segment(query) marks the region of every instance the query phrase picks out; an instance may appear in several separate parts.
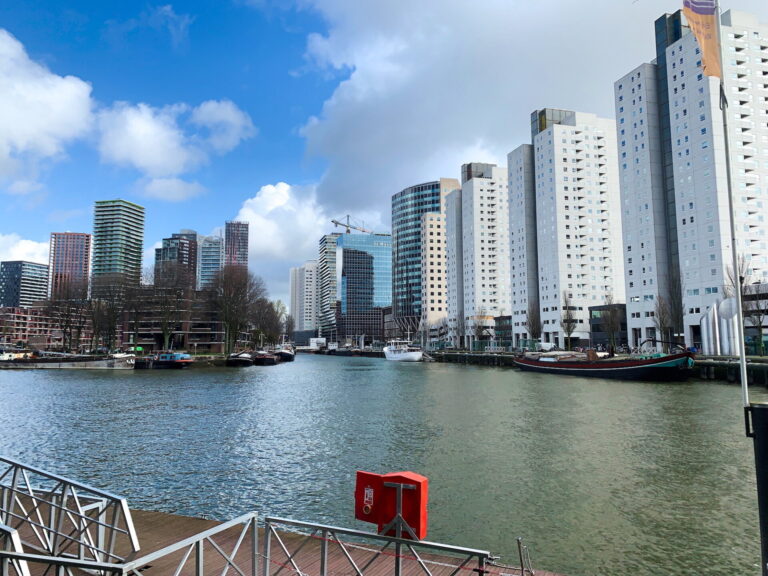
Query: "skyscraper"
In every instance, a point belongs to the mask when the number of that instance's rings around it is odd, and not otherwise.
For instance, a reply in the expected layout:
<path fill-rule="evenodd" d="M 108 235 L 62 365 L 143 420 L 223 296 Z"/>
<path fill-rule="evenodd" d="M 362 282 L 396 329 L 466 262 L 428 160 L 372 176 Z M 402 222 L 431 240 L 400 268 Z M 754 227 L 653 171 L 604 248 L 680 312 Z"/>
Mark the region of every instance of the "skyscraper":
<path fill-rule="evenodd" d="M 684 334 L 686 345 L 701 345 L 705 313 L 717 307 L 732 282 L 731 232 L 724 141 L 724 125 L 720 108 L 719 79 L 706 76 L 702 71 L 700 48 L 678 12 L 656 19 L 656 60 L 639 66 L 614 83 L 624 229 L 624 264 L 626 268 L 627 320 L 630 343 L 634 346 L 649 338 L 662 338 L 658 328 Z M 759 159 L 768 136 L 768 103 L 765 64 L 768 41 L 768 27 L 749 14 L 727 11 L 722 16 L 722 53 L 728 100 L 730 156 L 736 245 L 744 269 L 739 271 L 748 283 L 768 281 L 768 243 L 764 211 L 768 166 Z"/>
<path fill-rule="evenodd" d="M 303 331 L 316 330 L 318 322 L 319 288 L 318 265 L 317 260 L 309 260 L 299 267 L 290 268 L 290 312 L 294 319 L 296 331 Z"/>
<path fill-rule="evenodd" d="M 341 234 L 333 233 L 322 236 L 319 242 L 318 261 L 319 305 L 318 319 L 320 336 L 326 338 L 330 341 L 336 341 L 337 337 L 336 315 L 337 311 L 337 242 Z"/>
<path fill-rule="evenodd" d="M 94 296 L 98 297 L 100 285 L 105 282 L 114 282 L 138 285 L 141 277 L 145 209 L 143 207 L 128 201 L 118 199 L 95 202 L 94 221 L 92 281 Z"/>
<path fill-rule="evenodd" d="M 6 261 L 0 263 L 0 307 L 30 307 L 36 302 L 46 300 L 48 292 L 48 265 L 24 261 Z"/>
<path fill-rule="evenodd" d="M 415 333 L 423 319 L 427 320 L 423 313 L 436 306 L 429 306 L 429 300 L 435 300 L 436 283 L 444 283 L 445 270 L 436 271 L 436 260 L 424 276 L 423 256 L 441 257 L 444 247 L 444 228 L 432 220 L 424 231 L 425 218 L 443 213 L 445 197 L 449 192 L 461 187 L 456 179 L 443 178 L 439 180 L 409 187 L 392 196 L 392 220 L 393 276 L 392 297 L 393 316 L 401 331 Z M 438 317 L 433 309 L 428 321 L 435 321 Z M 441 294 L 436 297 L 441 300 L 446 296 Z M 424 280 L 431 276 L 432 282 Z"/>
<path fill-rule="evenodd" d="M 155 285 L 162 286 L 162 285 L 195 289 L 197 277 L 198 249 L 197 234 L 193 231 L 184 231 L 180 233 L 174 233 L 171 237 L 162 239 L 162 247 L 155 250 L 155 267 L 154 271 Z"/>
<path fill-rule="evenodd" d="M 541 109 L 531 114 L 532 144 L 519 147 L 508 155 L 510 200 L 509 218 L 512 273 L 511 278 L 513 284 L 511 310 L 514 340 L 529 337 L 527 322 L 529 308 L 538 306 L 543 341 L 563 346 L 578 340 L 589 343 L 589 307 L 624 300 L 623 268 L 621 257 L 621 227 L 619 219 L 609 217 L 619 211 L 615 125 L 614 121 L 590 114 L 556 109 Z M 567 327 L 564 321 L 567 312 L 573 318 Z"/>
<path fill-rule="evenodd" d="M 470 163 L 462 166 L 462 188 L 448 194 L 450 206 L 447 210 L 446 227 L 446 242 L 447 248 L 449 320 L 456 343 L 471 347 L 476 340 L 485 339 L 493 335 L 494 317 L 510 313 L 509 268 L 509 242 L 507 173 L 494 164 Z"/>
<path fill-rule="evenodd" d="M 51 233 L 49 257 L 50 285 L 49 294 L 53 299 L 60 295 L 65 296 L 75 290 L 87 293 L 90 269 L 91 235 L 86 233 L 63 232 L 65 233 Z"/>
<path fill-rule="evenodd" d="M 248 265 L 249 222 L 227 221 L 225 225 L 225 265 L 249 266 Z"/>
<path fill-rule="evenodd" d="M 200 241 L 199 247 L 198 276 L 198 288 L 202 289 L 210 285 L 216 275 L 222 268 L 224 264 L 224 239 L 220 236 L 204 236 Z"/>

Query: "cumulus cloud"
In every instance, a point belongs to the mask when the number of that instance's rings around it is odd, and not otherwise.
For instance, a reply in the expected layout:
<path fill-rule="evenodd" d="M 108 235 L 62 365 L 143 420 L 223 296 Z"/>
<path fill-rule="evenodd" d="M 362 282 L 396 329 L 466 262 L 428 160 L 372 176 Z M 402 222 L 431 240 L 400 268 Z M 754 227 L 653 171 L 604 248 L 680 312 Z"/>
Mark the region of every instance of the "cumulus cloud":
<path fill-rule="evenodd" d="M 49 243 L 45 242 L 37 242 L 23 238 L 16 234 L 0 234 L 0 261 L 6 261 L 23 260 L 46 264 L 48 263 L 49 247 Z"/>
<path fill-rule="evenodd" d="M 199 184 L 182 180 L 180 176 L 193 172 L 209 161 L 211 154 L 223 154 L 232 150 L 242 141 L 254 135 L 255 129 L 249 116 L 230 101 L 209 100 L 194 108 L 182 103 L 159 108 L 143 103 L 133 105 L 122 101 L 98 112 L 99 150 L 103 161 L 137 169 L 144 177 L 138 185 L 147 196 L 172 201 L 180 201 L 204 193 L 204 188 Z"/>
<path fill-rule="evenodd" d="M 218 153 L 225 153 L 235 148 L 242 140 L 252 137 L 256 132 L 250 117 L 229 100 L 222 101 L 206 101 L 196 108 L 191 114 L 191 123 L 206 128 L 209 133 L 207 140 L 211 147 Z"/>
<path fill-rule="evenodd" d="M 297 6 L 317 12 L 328 24 L 327 33 L 308 36 L 306 60 L 322 74 L 336 74 L 340 82 L 319 113 L 302 127 L 309 154 L 326 159 L 328 168 L 318 188 L 318 200 L 334 209 L 357 210 L 372 206 L 388 214 L 391 195 L 412 184 L 447 176 L 458 176 L 461 163 L 472 161 L 494 161 L 502 164 L 508 151 L 530 140 L 530 112 L 543 107 L 566 108 L 613 117 L 613 81 L 654 56 L 653 22 L 670 9 L 669 2 L 658 0 L 630 1 L 596 0 L 587 4 L 554 0 L 527 3 L 493 0 L 472 3 L 465 0 L 389 0 L 385 2 L 350 2 L 346 0 L 297 0 Z M 744 0 L 738 8 L 764 14 L 764 0 Z"/>
<path fill-rule="evenodd" d="M 44 160 L 54 159 L 63 155 L 67 144 L 86 135 L 91 127 L 93 102 L 91 98 L 91 86 L 77 77 L 56 75 L 43 66 L 31 60 L 20 42 L 7 31 L 0 29 L 0 145 L 0 183 L 5 184 L 11 193 L 22 194 L 38 189 L 34 181 L 38 163 Z"/>
<path fill-rule="evenodd" d="M 282 181 L 276 184 L 263 186 L 253 197 L 246 200 L 241 207 L 235 219 L 249 222 L 249 253 L 252 260 L 251 267 L 256 271 L 264 260 L 285 261 L 301 261 L 317 257 L 317 242 L 328 227 L 330 219 L 317 202 L 314 187 L 292 186 Z"/>

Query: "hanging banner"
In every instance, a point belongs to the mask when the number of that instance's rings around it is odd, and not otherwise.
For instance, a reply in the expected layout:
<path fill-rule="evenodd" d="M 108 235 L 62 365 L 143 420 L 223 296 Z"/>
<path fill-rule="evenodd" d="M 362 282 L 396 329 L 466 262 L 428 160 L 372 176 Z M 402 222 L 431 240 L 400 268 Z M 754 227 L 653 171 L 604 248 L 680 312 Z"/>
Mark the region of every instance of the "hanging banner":
<path fill-rule="evenodd" d="M 720 49 L 718 39 L 718 17 L 719 19 L 717 0 L 684 0 L 683 11 L 687 21 L 698 42 L 701 52 L 704 75 L 722 78 L 722 73 L 720 59 Z"/>

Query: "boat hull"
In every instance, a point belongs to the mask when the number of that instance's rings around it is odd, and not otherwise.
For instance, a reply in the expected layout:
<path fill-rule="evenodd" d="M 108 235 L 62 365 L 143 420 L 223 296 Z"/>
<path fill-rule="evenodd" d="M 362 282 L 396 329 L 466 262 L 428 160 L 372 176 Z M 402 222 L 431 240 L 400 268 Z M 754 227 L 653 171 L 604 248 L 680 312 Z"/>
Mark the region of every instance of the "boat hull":
<path fill-rule="evenodd" d="M 133 370 L 135 366 L 135 356 L 123 356 L 115 358 L 91 358 L 87 357 L 59 358 L 33 358 L 9 360 L 0 362 L 0 369 L 87 369 L 110 370 Z"/>
<path fill-rule="evenodd" d="M 523 370 L 551 374 L 626 380 L 678 380 L 687 378 L 694 363 L 693 354 L 688 352 L 679 354 L 643 359 L 631 359 L 599 360 L 593 361 L 579 360 L 546 361 L 530 358 L 518 358 L 514 360 L 515 365 Z"/>
<path fill-rule="evenodd" d="M 413 350 L 407 351 L 390 349 L 389 347 L 384 347 L 383 352 L 387 360 L 405 362 L 420 362 L 423 358 L 423 352 L 420 350 Z"/>
<path fill-rule="evenodd" d="M 275 355 L 269 354 L 256 354 L 253 358 L 253 365 L 258 366 L 270 366 L 278 364 L 278 359 Z"/>
<path fill-rule="evenodd" d="M 282 350 L 275 352 L 275 354 L 281 362 L 290 362 L 294 361 L 295 357 L 294 353 L 287 351 Z"/>
<path fill-rule="evenodd" d="M 232 354 L 226 359 L 225 364 L 228 367 L 246 367 L 253 366 L 254 362 L 252 356 L 249 354 L 245 354 L 241 353 L 239 354 Z"/>

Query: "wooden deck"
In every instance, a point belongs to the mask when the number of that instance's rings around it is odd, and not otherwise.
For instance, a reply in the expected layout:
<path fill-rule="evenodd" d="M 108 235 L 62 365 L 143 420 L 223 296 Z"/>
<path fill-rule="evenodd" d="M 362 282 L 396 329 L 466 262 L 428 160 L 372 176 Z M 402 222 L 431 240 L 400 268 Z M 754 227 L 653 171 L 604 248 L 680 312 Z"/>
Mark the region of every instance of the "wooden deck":
<path fill-rule="evenodd" d="M 258 532 L 255 574 L 262 576 L 315 576 L 321 574 L 322 548 L 323 538 L 291 532 L 280 532 L 279 536 L 289 553 L 294 555 L 291 562 L 279 543 L 272 537 L 268 574 L 264 574 L 264 531 L 262 527 Z M 156 512 L 133 510 L 132 514 L 141 546 L 138 556 L 142 557 L 189 537 L 218 526 L 219 522 Z M 368 576 L 388 576 L 395 573 L 396 551 L 392 545 L 381 553 L 379 543 L 353 543 L 345 541 L 345 549 L 359 568 L 365 567 L 364 574 Z M 453 573 L 475 576 L 478 566 L 474 562 L 456 570 L 463 560 L 449 555 L 418 553 L 432 576 L 446 576 Z M 328 546 L 326 573 L 335 576 L 355 576 L 356 572 L 340 545 L 333 540 Z M 181 551 L 139 568 L 144 576 L 174 574 L 183 555 Z M 205 574 L 221 574 L 226 565 L 225 558 L 212 547 L 206 547 L 204 554 Z M 251 537 L 245 537 L 235 558 L 237 566 L 246 574 L 253 574 Z M 401 552 L 403 576 L 428 574 L 410 552 L 405 548 Z M 231 552 L 242 535 L 240 529 L 231 529 L 213 539 L 224 553 Z M 485 570 L 488 575 L 521 575 L 521 569 L 507 566 L 488 565 Z M 194 551 L 181 574 L 194 574 Z M 559 576 L 550 572 L 535 570 L 536 574 L 542 576 Z"/>

